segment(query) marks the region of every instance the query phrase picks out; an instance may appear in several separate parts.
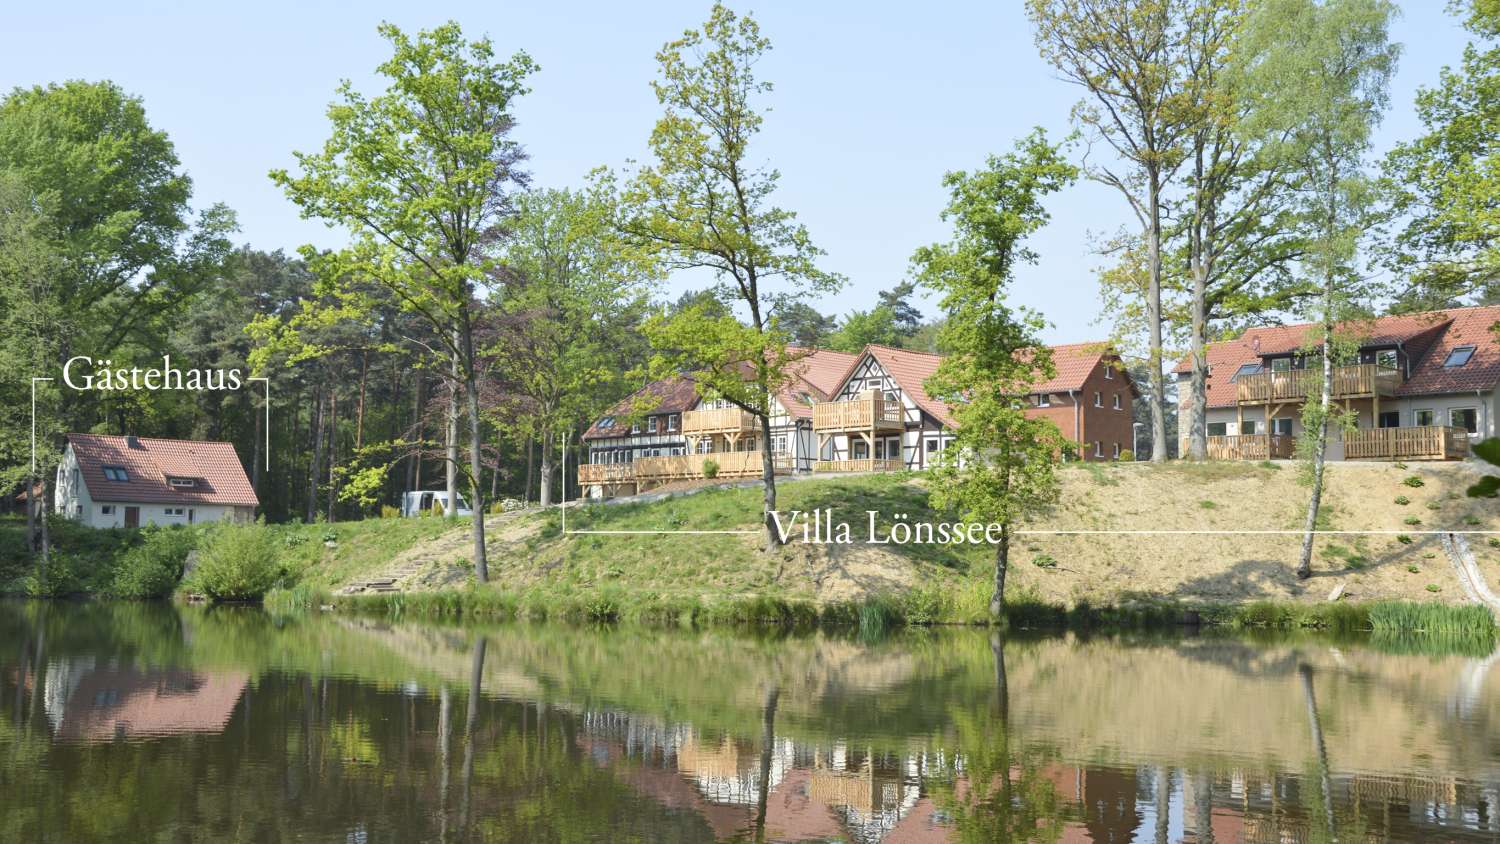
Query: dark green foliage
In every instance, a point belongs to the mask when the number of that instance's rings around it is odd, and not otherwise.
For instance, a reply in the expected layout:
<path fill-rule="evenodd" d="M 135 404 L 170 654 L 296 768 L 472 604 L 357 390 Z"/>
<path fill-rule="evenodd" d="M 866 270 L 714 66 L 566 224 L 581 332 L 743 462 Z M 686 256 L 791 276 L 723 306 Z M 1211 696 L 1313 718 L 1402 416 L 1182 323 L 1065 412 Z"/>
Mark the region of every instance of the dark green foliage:
<path fill-rule="evenodd" d="M 1402 483 L 1408 487 L 1417 488 L 1424 486 L 1424 481 L 1420 476 L 1412 475 L 1403 479 Z"/>
<path fill-rule="evenodd" d="M 179 526 L 167 528 L 149 527 L 141 532 L 141 544 L 132 547 L 120 556 L 110 591 L 116 597 L 139 599 L 164 597 L 170 595 L 181 579 L 185 562 L 189 554 L 196 546 L 200 537 L 199 531 Z"/>
<path fill-rule="evenodd" d="M 273 533 L 260 524 L 217 526 L 207 538 L 188 582 L 189 587 L 216 601 L 259 601 L 284 574 L 278 560 L 279 549 Z"/>

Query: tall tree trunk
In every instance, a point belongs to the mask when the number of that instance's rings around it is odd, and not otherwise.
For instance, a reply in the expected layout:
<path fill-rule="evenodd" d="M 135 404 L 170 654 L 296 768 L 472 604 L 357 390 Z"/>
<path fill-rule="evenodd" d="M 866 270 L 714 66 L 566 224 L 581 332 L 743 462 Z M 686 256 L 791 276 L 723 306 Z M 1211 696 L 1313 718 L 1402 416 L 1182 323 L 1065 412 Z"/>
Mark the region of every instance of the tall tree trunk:
<path fill-rule="evenodd" d="M 540 485 L 538 502 L 541 507 L 548 507 L 552 502 L 552 490 L 554 469 L 553 456 L 553 435 L 550 428 L 544 428 L 541 435 Z"/>
<path fill-rule="evenodd" d="M 28 553 L 35 553 L 39 548 L 39 537 L 37 532 L 36 517 L 38 503 L 36 494 L 40 480 L 40 475 L 34 472 L 28 477 L 25 495 L 26 519 L 26 549 Z"/>
<path fill-rule="evenodd" d="M 46 583 L 50 564 L 51 543 L 50 534 L 49 515 L 52 509 L 49 500 L 49 486 L 44 475 L 38 479 L 40 496 L 38 520 L 39 524 L 40 540 L 39 575 L 41 582 Z"/>
<path fill-rule="evenodd" d="M 479 708 L 482 686 L 487 637 L 481 635 L 475 645 L 471 667 L 465 739 L 465 752 L 463 765 L 460 822 L 467 831 L 468 824 Z"/>
<path fill-rule="evenodd" d="M 258 497 L 261 493 L 261 468 L 263 461 L 263 440 L 266 434 L 264 426 L 265 411 L 254 408 L 252 401 L 250 411 L 254 417 L 254 429 L 251 466 L 251 483 Z"/>
<path fill-rule="evenodd" d="M 1150 167 L 1148 178 L 1149 201 L 1148 242 L 1149 275 L 1146 307 L 1149 335 L 1149 380 L 1151 392 L 1152 462 L 1164 462 L 1167 458 L 1167 448 L 1165 424 L 1165 385 L 1162 370 L 1163 343 L 1162 335 L 1161 288 L 1162 276 L 1160 206 L 1160 179 L 1155 167 Z"/>
<path fill-rule="evenodd" d="M 1204 163 L 1205 134 L 1200 131 L 1195 135 L 1194 192 L 1193 218 L 1190 233 L 1190 269 L 1193 283 L 1190 324 L 1190 345 L 1191 367 L 1187 425 L 1188 431 L 1188 456 L 1191 460 L 1200 461 L 1207 459 L 1206 438 L 1206 393 L 1207 289 L 1212 259 L 1208 232 L 1212 230 L 1214 219 L 1209 203 L 1213 201 L 1205 180 Z M 1179 417 L 1179 427 L 1184 423 Z"/>
<path fill-rule="evenodd" d="M 1313 669 L 1304 662 L 1298 665 L 1298 672 L 1302 688 L 1309 721 L 1310 735 L 1313 744 L 1318 766 L 1325 827 L 1326 834 L 1329 841 L 1337 841 L 1335 822 L 1332 785 L 1327 753 L 1313 683 Z"/>
<path fill-rule="evenodd" d="M 1004 616 L 1004 597 L 1008 564 L 1010 537 L 1010 525 L 1008 521 L 1001 521 L 1000 526 L 1000 539 L 996 546 L 994 566 L 993 591 L 989 606 L 991 618 L 999 622 Z"/>
<path fill-rule="evenodd" d="M 356 413 L 356 425 L 354 449 L 357 453 L 363 446 L 363 435 L 366 405 L 366 396 L 369 361 L 369 351 L 365 349 L 362 353 L 362 361 Z"/>
<path fill-rule="evenodd" d="M 450 377 L 448 381 L 448 402 L 446 412 L 445 441 L 445 488 L 447 495 L 445 510 L 445 516 L 451 518 L 456 515 L 458 488 L 458 455 L 459 451 L 458 440 L 460 399 L 459 392 L 463 384 L 460 374 L 460 363 L 456 353 L 451 360 Z"/>
<path fill-rule="evenodd" d="M 763 546 L 767 553 L 781 546 L 781 536 L 776 524 L 777 492 L 775 474 L 775 457 L 770 448 L 769 438 L 770 424 L 769 413 L 759 412 L 754 415 L 759 425 L 759 434 L 762 440 L 761 447 L 763 478 Z"/>
<path fill-rule="evenodd" d="M 324 445 L 323 428 L 324 421 L 322 387 L 315 388 L 309 428 L 309 437 L 313 445 L 308 475 L 308 482 L 306 504 L 306 520 L 308 524 L 316 522 L 318 498 L 318 484 L 323 458 L 323 449 Z"/>
<path fill-rule="evenodd" d="M 336 468 L 338 463 L 337 440 L 338 421 L 337 410 L 337 389 L 330 389 L 330 410 L 327 436 L 328 444 L 328 478 L 327 521 L 331 523 L 335 520 L 335 509 L 337 493 L 337 479 Z"/>
<path fill-rule="evenodd" d="M 416 369 L 415 382 L 415 395 L 413 411 L 413 435 L 416 442 L 416 448 L 408 457 L 406 491 L 420 490 L 422 484 L 422 448 L 421 444 L 424 439 L 424 429 L 422 411 L 425 400 L 425 390 L 426 380 L 421 371 Z"/>
<path fill-rule="evenodd" d="M 1311 577 L 1311 560 L 1323 489 L 1328 435 L 1328 417 L 1331 406 L 1332 368 L 1332 326 L 1331 317 L 1332 277 L 1330 273 L 1326 293 L 1330 310 L 1326 311 L 1323 330 L 1322 379 L 1320 395 L 1320 411 L 1318 415 L 1312 460 L 1312 482 L 1304 526 L 1304 533 L 1299 563 L 1296 571 L 1298 578 L 1305 579 Z"/>
<path fill-rule="evenodd" d="M 528 505 L 532 502 L 531 493 L 533 488 L 534 480 L 535 449 L 536 445 L 534 439 L 528 434 L 526 441 L 527 463 L 525 485 L 523 491 L 523 502 Z"/>
<path fill-rule="evenodd" d="M 482 472 L 482 429 L 477 381 L 471 366 L 466 389 L 468 401 L 468 413 L 470 444 L 471 499 L 470 503 L 473 513 L 473 534 L 476 577 L 481 584 L 488 580 L 487 558 L 485 543 L 485 495 L 481 484 Z"/>

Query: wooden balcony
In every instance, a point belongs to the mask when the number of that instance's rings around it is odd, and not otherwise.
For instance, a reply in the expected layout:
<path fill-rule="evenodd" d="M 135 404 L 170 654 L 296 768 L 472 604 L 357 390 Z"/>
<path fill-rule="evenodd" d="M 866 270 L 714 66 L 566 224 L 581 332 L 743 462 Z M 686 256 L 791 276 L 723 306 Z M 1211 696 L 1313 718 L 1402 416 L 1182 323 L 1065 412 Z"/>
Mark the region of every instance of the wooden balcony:
<path fill-rule="evenodd" d="M 1298 402 L 1321 394 L 1322 369 L 1266 371 L 1250 375 L 1240 376 L 1236 382 L 1237 401 L 1241 404 L 1268 404 L 1286 402 Z M 1359 364 L 1335 367 L 1332 374 L 1332 398 L 1338 400 L 1392 395 L 1401 382 L 1400 371 L 1380 367 L 1376 364 Z"/>
<path fill-rule="evenodd" d="M 906 467 L 901 459 L 847 459 L 845 460 L 819 460 L 814 462 L 814 472 L 882 472 L 901 471 Z"/>
<path fill-rule="evenodd" d="M 724 408 L 687 411 L 681 415 L 682 432 L 685 437 L 698 437 L 719 434 L 749 433 L 757 429 L 756 420 L 753 415 L 739 408 Z"/>
<path fill-rule="evenodd" d="M 1462 460 L 1469 452 L 1469 438 L 1466 429 L 1449 426 L 1417 426 L 1409 427 L 1362 429 L 1345 432 L 1343 438 L 1345 459 L 1406 460 Z"/>
<path fill-rule="evenodd" d="M 856 431 L 904 430 L 905 425 L 903 409 L 899 401 L 887 401 L 881 393 L 870 391 L 853 400 L 818 403 L 813 406 L 813 428 L 815 432 L 827 434 Z"/>
<path fill-rule="evenodd" d="M 578 472 L 577 476 L 579 485 L 631 483 L 635 481 L 635 475 L 633 465 L 628 463 L 610 463 L 608 464 L 582 464 L 577 467 Z"/>
<path fill-rule="evenodd" d="M 1289 435 L 1248 434 L 1233 436 L 1208 436 L 1207 441 L 1207 457 L 1212 460 L 1253 460 L 1286 459 L 1291 458 L 1295 451 L 1295 439 Z"/>

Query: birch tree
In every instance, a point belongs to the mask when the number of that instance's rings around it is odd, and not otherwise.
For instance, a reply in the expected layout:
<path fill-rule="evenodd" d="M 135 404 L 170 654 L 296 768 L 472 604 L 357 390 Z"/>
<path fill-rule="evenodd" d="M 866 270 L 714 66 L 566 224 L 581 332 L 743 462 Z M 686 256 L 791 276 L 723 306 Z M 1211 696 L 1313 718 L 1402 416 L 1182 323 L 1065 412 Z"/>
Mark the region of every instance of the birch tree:
<path fill-rule="evenodd" d="M 728 313 L 702 301 L 646 323 L 647 335 L 662 352 L 652 364 L 659 374 L 690 371 L 701 393 L 722 398 L 753 415 L 764 438 L 770 428 L 772 396 L 788 383 L 799 353 L 789 349 L 787 333 L 777 325 L 776 311 L 811 294 L 837 292 L 844 279 L 817 267 L 820 251 L 793 213 L 772 203 L 780 173 L 754 160 L 751 145 L 763 126 L 760 102 L 773 86 L 756 76 L 756 66 L 771 47 L 755 20 L 715 3 L 703 27 L 690 30 L 658 51 L 659 77 L 652 86 L 664 111 L 649 139 L 652 162 L 637 168 L 624 191 L 625 231 L 657 250 L 667 270 L 707 270 L 715 276 L 714 298 L 733 309 Z M 762 453 L 764 544 L 768 550 L 780 543 L 773 514 L 776 508 L 775 462 L 767 441 Z"/>
<path fill-rule="evenodd" d="M 345 81 L 328 113 L 333 132 L 319 153 L 296 153 L 300 174 L 275 169 L 270 176 L 308 216 L 348 229 L 353 243 L 341 250 L 324 254 L 305 246 L 302 252 L 324 291 L 343 297 L 350 308 L 363 306 L 354 284 L 375 283 L 386 289 L 407 312 L 428 322 L 433 330 L 432 354 L 444 358 L 453 399 L 449 413 L 449 502 L 456 501 L 456 471 L 465 470 L 469 483 L 476 578 L 487 581 L 478 356 L 474 337 L 479 291 L 493 280 L 505 223 L 513 211 L 513 192 L 528 181 L 520 168 L 525 153 L 511 137 L 514 100 L 528 91 L 523 82 L 537 68 L 524 51 L 498 62 L 490 39 L 466 41 L 458 25 L 451 22 L 411 37 L 392 24 L 382 24 L 378 31 L 392 45 L 393 55 L 377 69 L 389 82 L 384 94 L 367 99 Z M 469 465 L 461 467 L 456 450 L 459 394 L 467 399 Z"/>
<path fill-rule="evenodd" d="M 1361 237 L 1370 224 L 1374 191 L 1365 167 L 1371 135 L 1388 103 L 1388 88 L 1400 49 L 1387 38 L 1394 6 L 1386 0 L 1267 0 L 1251 20 L 1251 46 L 1260 58 L 1252 70 L 1259 121 L 1267 130 L 1287 130 L 1287 141 L 1280 148 L 1299 180 L 1299 212 L 1306 250 L 1299 269 L 1313 294 L 1305 310 L 1319 328 L 1314 343 L 1321 370 L 1317 401 L 1303 402 L 1303 447 L 1310 465 L 1310 489 L 1297 574 L 1302 579 L 1311 575 L 1311 559 L 1324 487 L 1324 473 L 1330 424 L 1341 424 L 1332 402 L 1333 369 L 1348 340 L 1339 336 L 1339 324 L 1358 314 L 1373 291 L 1371 283 L 1356 264 Z"/>

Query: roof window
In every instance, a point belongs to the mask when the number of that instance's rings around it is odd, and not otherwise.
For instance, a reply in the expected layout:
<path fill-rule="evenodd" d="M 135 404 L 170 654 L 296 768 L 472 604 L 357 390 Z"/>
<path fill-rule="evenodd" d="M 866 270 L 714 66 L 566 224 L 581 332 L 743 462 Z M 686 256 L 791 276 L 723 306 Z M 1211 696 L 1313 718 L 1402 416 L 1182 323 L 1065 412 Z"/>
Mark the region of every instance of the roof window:
<path fill-rule="evenodd" d="M 1444 368 L 1451 368 L 1463 366 L 1469 362 L 1476 348 L 1473 344 L 1456 347 L 1450 351 L 1443 364 Z"/>
<path fill-rule="evenodd" d="M 127 470 L 119 466 L 106 466 L 101 467 L 106 479 L 111 481 L 128 482 L 129 478 Z"/>
<path fill-rule="evenodd" d="M 1247 363 L 1242 365 L 1231 379 L 1231 381 L 1236 381 L 1243 376 L 1257 374 L 1261 371 L 1262 367 L 1261 363 Z"/>
<path fill-rule="evenodd" d="M 181 488 L 192 488 L 196 486 L 196 480 L 192 478 L 180 477 L 169 477 L 168 482 L 172 487 Z"/>

